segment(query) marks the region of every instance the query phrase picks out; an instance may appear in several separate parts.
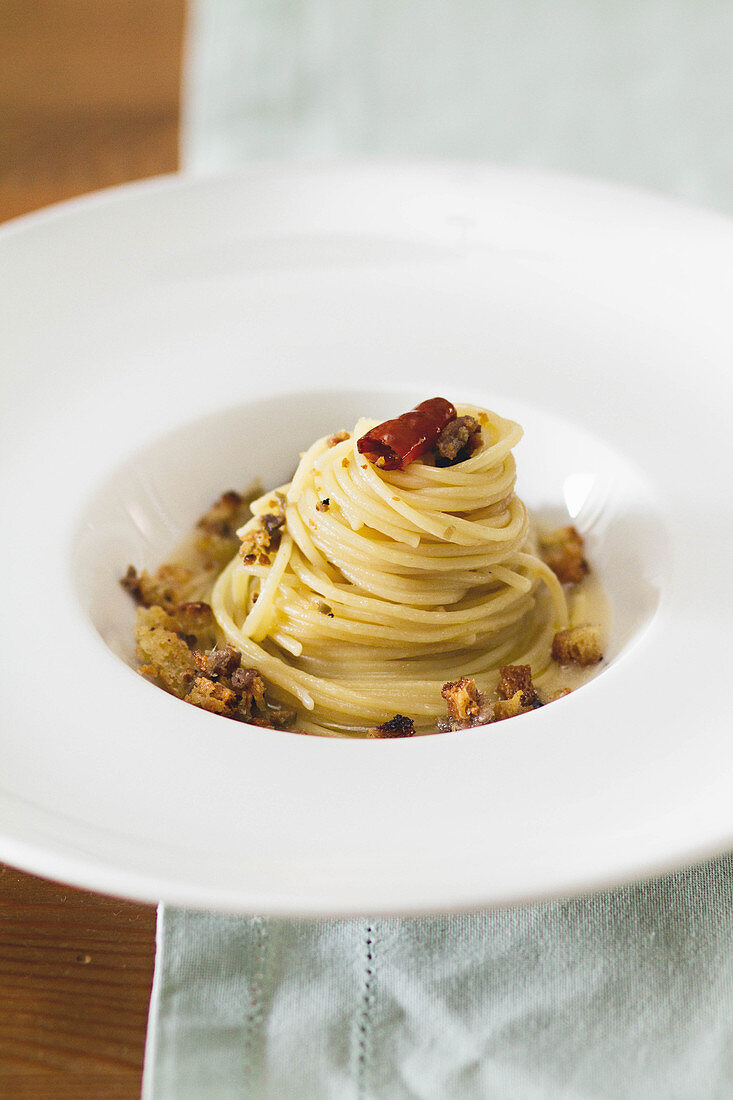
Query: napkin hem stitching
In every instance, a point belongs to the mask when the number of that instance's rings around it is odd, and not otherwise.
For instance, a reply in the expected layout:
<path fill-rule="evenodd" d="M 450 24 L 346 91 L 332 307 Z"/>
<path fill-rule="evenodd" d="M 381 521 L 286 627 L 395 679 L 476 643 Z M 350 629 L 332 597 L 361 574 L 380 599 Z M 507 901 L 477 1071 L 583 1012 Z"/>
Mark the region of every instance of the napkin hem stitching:
<path fill-rule="evenodd" d="M 246 1014 L 244 1030 L 244 1060 L 245 1072 L 251 1073 L 254 1067 L 254 1049 L 255 1035 L 263 1017 L 264 963 L 264 953 L 267 931 L 264 918 L 259 917 L 254 919 L 253 924 L 255 930 L 254 971 L 252 978 L 250 1004 Z"/>
<path fill-rule="evenodd" d="M 366 1084 L 367 1060 L 371 1028 L 374 997 L 374 975 L 375 971 L 374 944 L 374 931 L 372 925 L 368 924 L 365 929 L 364 948 L 365 965 L 364 970 L 364 982 L 362 994 L 362 1003 L 358 1026 L 357 1096 L 358 1100 L 363 1100 L 366 1095 Z"/>

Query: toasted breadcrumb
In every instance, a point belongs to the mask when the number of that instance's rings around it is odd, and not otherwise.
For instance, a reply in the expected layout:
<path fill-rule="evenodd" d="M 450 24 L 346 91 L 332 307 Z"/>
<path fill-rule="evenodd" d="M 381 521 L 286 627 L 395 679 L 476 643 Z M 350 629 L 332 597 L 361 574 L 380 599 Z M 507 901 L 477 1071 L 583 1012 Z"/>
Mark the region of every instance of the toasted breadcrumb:
<path fill-rule="evenodd" d="M 241 667 L 241 652 L 229 645 L 204 652 L 191 647 L 178 631 L 178 627 L 197 625 L 198 607 L 207 605 L 189 605 L 180 610 L 179 616 L 169 614 L 160 607 L 138 608 L 135 630 L 138 657 L 143 663 L 139 672 L 156 680 L 170 692 L 189 703 L 209 711 L 253 724 L 275 728 L 287 728 L 293 725 L 297 716 L 295 710 L 282 703 L 266 699 L 264 682 L 257 669 Z M 194 642 L 201 636 L 189 635 Z"/>
<path fill-rule="evenodd" d="M 394 717 L 372 729 L 367 732 L 367 737 L 374 738 L 392 738 L 413 736 L 415 732 L 414 724 L 412 718 L 397 714 Z"/>
<path fill-rule="evenodd" d="M 241 652 L 234 647 L 228 644 L 221 648 L 215 648 L 206 654 L 197 654 L 198 659 L 197 664 L 200 660 L 200 669 L 211 679 L 216 679 L 220 677 L 231 677 L 241 666 Z"/>
<path fill-rule="evenodd" d="M 224 493 L 197 522 L 194 541 L 196 549 L 204 560 L 203 564 L 213 571 L 217 571 L 233 557 L 239 547 L 236 532 L 250 517 L 250 502 L 259 491 L 259 485 L 243 494 L 230 490 Z"/>
<path fill-rule="evenodd" d="M 185 701 L 208 711 L 230 717 L 235 715 L 238 701 L 236 695 L 232 690 L 222 683 L 215 682 L 202 675 L 197 675 L 191 689 L 185 697 Z"/>
<path fill-rule="evenodd" d="M 265 698 L 265 684 L 260 674 L 256 669 L 239 667 L 232 675 L 231 680 L 232 687 L 239 695 L 241 710 L 248 716 L 252 716 L 254 706 L 263 711 L 266 711 Z"/>
<path fill-rule="evenodd" d="M 145 570 L 139 572 L 131 564 L 121 581 L 122 585 L 138 603 L 146 607 L 157 606 L 170 610 L 196 597 L 209 586 L 224 564 L 234 556 L 239 544 L 235 532 L 250 515 L 250 502 L 260 493 L 260 485 L 254 485 L 244 493 L 229 491 L 223 494 L 197 522 L 193 536 L 187 540 L 185 561 L 169 560 L 152 573 Z"/>
<path fill-rule="evenodd" d="M 462 677 L 458 681 L 446 683 L 441 690 L 448 705 L 448 717 L 438 721 L 438 728 L 443 731 L 455 731 L 481 725 L 486 725 L 525 713 L 540 706 L 541 702 L 532 681 L 531 665 L 511 665 L 500 667 L 497 689 L 498 700 L 490 704 L 478 690 L 473 679 Z"/>
<path fill-rule="evenodd" d="M 599 662 L 603 658 L 600 627 L 595 624 L 586 624 L 565 629 L 555 634 L 552 642 L 551 655 L 553 660 L 563 665 L 573 663 L 582 666 L 588 666 Z"/>
<path fill-rule="evenodd" d="M 350 437 L 350 432 L 343 430 L 339 430 L 327 438 L 327 446 L 331 448 L 349 439 Z"/>
<path fill-rule="evenodd" d="M 511 700 L 519 690 L 521 696 L 521 703 L 523 707 L 531 707 L 539 703 L 537 692 L 532 682 L 531 665 L 510 665 L 499 668 L 500 679 L 497 690 L 503 700 Z"/>
<path fill-rule="evenodd" d="M 530 706 L 524 705 L 522 701 L 523 692 L 520 687 L 510 698 L 498 700 L 494 705 L 493 709 L 494 715 L 494 721 L 501 721 L 508 718 L 515 717 L 534 709 Z"/>
<path fill-rule="evenodd" d="M 540 536 L 539 541 L 541 557 L 563 584 L 577 584 L 589 573 L 589 566 L 584 554 L 584 540 L 574 526 L 566 526 Z"/>
<path fill-rule="evenodd" d="M 470 416 L 462 416 L 450 421 L 442 430 L 437 439 L 435 447 L 435 465 L 442 467 L 455 465 L 471 456 L 481 441 L 481 427 L 478 421 Z"/>
<path fill-rule="evenodd" d="M 213 578 L 232 558 L 236 554 L 239 544 L 237 537 L 222 536 L 214 533 L 197 531 L 193 543 L 195 549 L 201 558 L 201 570 L 203 575 Z"/>
<path fill-rule="evenodd" d="M 181 634 L 193 637 L 198 645 L 205 645 L 208 641 L 212 642 L 215 628 L 215 620 L 213 612 L 209 604 L 199 601 L 180 604 L 170 609 L 168 613 L 172 624 L 171 628 Z"/>
<path fill-rule="evenodd" d="M 292 726 L 296 718 L 296 710 L 281 703 L 266 699 L 264 680 L 257 669 L 241 667 L 241 652 L 234 647 L 226 645 L 212 650 L 205 654 L 195 653 L 196 664 L 200 674 L 195 683 L 196 691 L 188 694 L 186 701 L 218 713 L 257 725 L 275 728 L 286 728 Z M 203 680 L 211 681 L 220 691 L 212 693 Z"/>
<path fill-rule="evenodd" d="M 157 606 L 169 609 L 183 602 L 189 595 L 192 577 L 191 569 L 176 563 L 166 563 L 158 568 L 153 575 L 144 570 L 139 573 L 131 564 L 121 581 L 122 587 L 131 594 L 136 601 L 146 607 Z"/>
<path fill-rule="evenodd" d="M 180 637 L 175 628 L 175 623 L 163 608 L 154 606 L 149 608 L 142 607 L 138 609 L 134 633 L 137 644 L 138 658 L 143 662 L 140 672 L 157 680 L 168 690 L 179 697 L 183 697 L 188 691 L 196 675 L 196 667 L 193 655 L 185 640 Z"/>
<path fill-rule="evenodd" d="M 210 605 L 191 598 L 200 590 L 202 574 L 212 578 L 237 550 L 237 531 L 246 521 L 249 504 L 260 488 L 246 496 L 232 491 L 223 494 L 197 522 L 193 541 L 198 557 L 166 562 L 153 573 L 129 567 L 120 584 L 139 602 L 135 634 L 142 673 L 159 681 L 169 692 L 202 709 L 256 725 L 280 728 L 291 727 L 298 716 L 290 706 L 266 698 L 265 683 L 257 669 L 241 667 L 241 653 L 232 646 L 215 647 L 215 620 Z M 438 719 L 438 730 L 457 730 L 506 720 L 571 692 L 565 687 L 551 693 L 534 687 L 530 665 L 511 665 L 500 667 L 496 701 L 489 702 L 478 689 L 474 680 L 466 677 L 445 684 L 441 692 L 447 704 L 447 719 Z M 584 555 L 584 540 L 572 525 L 539 537 L 542 557 L 563 584 L 579 584 L 590 570 Z M 270 563 L 270 554 L 278 548 L 286 522 L 284 497 L 276 493 L 269 502 L 273 510 L 257 517 L 244 534 L 238 550 L 246 562 Z M 555 663 L 588 666 L 603 660 L 599 625 L 586 624 L 559 631 L 553 638 L 551 654 Z M 436 449 L 435 464 L 443 465 L 461 461 L 472 453 L 480 437 L 480 424 L 469 416 L 454 420 Z M 398 714 L 367 732 L 369 738 L 407 737 L 416 734 L 413 719 Z M 351 438 L 347 431 L 329 436 L 329 447 Z M 326 513 L 331 503 L 327 497 L 316 502 L 317 511 Z M 333 614 L 329 605 L 321 604 L 318 609 L 328 616 Z"/>
<path fill-rule="evenodd" d="M 474 726 L 489 724 L 494 720 L 493 707 L 480 693 L 474 680 L 462 676 L 459 680 L 444 684 L 441 692 L 448 705 L 448 713 L 446 718 L 440 718 L 437 723 L 438 729 L 444 732 L 461 730 Z"/>
<path fill-rule="evenodd" d="M 199 519 L 196 524 L 197 528 L 208 533 L 230 538 L 234 536 L 242 518 L 242 506 L 248 502 L 243 495 L 233 490 L 229 490 L 222 494 L 217 500 Z"/>
<path fill-rule="evenodd" d="M 444 685 L 441 693 L 448 706 L 448 718 L 457 722 L 466 722 L 479 716 L 481 704 L 481 699 L 474 680 L 462 676 L 458 681 L 449 682 Z"/>
<path fill-rule="evenodd" d="M 250 564 L 256 561 L 260 564 L 269 564 L 269 554 L 278 548 L 286 522 L 285 514 L 279 510 L 260 515 L 254 523 L 242 534 L 239 553 L 245 563 Z"/>

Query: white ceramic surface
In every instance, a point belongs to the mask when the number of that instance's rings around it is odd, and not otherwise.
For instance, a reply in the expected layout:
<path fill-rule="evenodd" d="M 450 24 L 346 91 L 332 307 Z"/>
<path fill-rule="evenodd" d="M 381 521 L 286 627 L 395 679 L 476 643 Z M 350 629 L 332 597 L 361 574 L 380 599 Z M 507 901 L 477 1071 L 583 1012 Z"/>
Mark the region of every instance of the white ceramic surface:
<path fill-rule="evenodd" d="M 730 498 L 733 226 L 729 221 L 656 197 L 574 179 L 472 167 L 376 165 L 315 169 L 261 166 L 218 180 L 168 179 L 114 191 L 21 220 L 0 232 L 0 355 L 5 393 L 2 404 L 3 709 L 0 736 L 0 858 L 42 874 L 143 899 L 273 913 L 405 912 L 496 904 L 586 888 L 646 874 L 726 848 L 733 834 L 733 706 L 725 693 L 733 596 L 725 580 L 733 527 Z M 518 454 L 520 491 L 531 506 L 575 517 L 610 594 L 614 621 L 605 669 L 593 682 L 554 705 L 496 727 L 401 741 L 332 741 L 246 727 L 187 707 L 131 671 L 130 605 L 116 582 L 128 563 L 153 566 L 214 495 L 252 479 L 279 482 L 311 437 L 365 415 L 385 416 L 434 393 L 486 402 L 526 427 Z"/>

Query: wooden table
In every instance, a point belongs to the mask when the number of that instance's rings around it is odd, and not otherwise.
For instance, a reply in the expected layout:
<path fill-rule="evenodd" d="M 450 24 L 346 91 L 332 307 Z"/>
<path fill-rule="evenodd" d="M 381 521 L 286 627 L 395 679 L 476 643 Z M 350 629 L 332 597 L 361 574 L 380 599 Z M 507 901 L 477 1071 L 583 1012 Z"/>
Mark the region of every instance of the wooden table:
<path fill-rule="evenodd" d="M 179 94 L 185 0 L 0 0 L 0 221 L 78 194 L 143 177 L 177 170 Z M 124 902 L 57 885 L 0 865 L 0 1097 L 16 1100 L 132 1100 L 138 1098 L 154 954 L 155 908 Z"/>

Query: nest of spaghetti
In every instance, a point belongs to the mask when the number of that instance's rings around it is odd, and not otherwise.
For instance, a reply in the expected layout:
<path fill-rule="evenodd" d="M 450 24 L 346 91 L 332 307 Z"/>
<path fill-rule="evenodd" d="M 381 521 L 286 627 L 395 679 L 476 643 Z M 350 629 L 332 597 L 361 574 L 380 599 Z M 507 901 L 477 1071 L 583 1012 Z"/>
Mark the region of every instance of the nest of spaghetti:
<path fill-rule="evenodd" d="M 352 430 L 320 439 L 303 454 L 291 482 L 251 502 L 252 518 L 237 531 L 241 546 L 215 582 L 210 600 L 219 640 L 241 655 L 241 664 L 258 670 L 276 704 L 296 707 L 298 731 L 326 735 L 371 735 L 407 715 L 417 733 L 445 729 L 446 685 L 469 682 L 477 700 L 501 699 L 502 670 L 526 666 L 537 684 L 552 661 L 553 640 L 569 627 L 566 592 L 557 572 L 542 558 L 526 507 L 515 491 L 516 470 L 513 450 L 523 433 L 517 424 L 481 407 L 457 406 L 436 397 L 393 421 L 360 420 Z M 485 703 L 475 712 L 490 721 Z"/>

